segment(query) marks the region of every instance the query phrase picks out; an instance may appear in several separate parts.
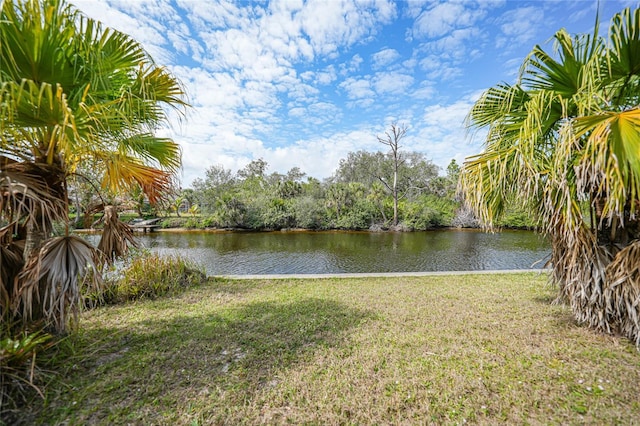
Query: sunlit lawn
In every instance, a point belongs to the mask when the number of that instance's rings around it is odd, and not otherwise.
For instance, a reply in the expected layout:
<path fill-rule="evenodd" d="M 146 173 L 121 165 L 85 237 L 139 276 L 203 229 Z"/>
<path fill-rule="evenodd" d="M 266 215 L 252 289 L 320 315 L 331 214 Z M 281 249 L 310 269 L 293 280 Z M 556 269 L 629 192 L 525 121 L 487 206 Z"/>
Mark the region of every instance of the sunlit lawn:
<path fill-rule="evenodd" d="M 33 405 L 41 424 L 382 424 L 487 424 L 510 423 L 551 424 L 632 424 L 640 420 L 640 354 L 627 340 L 600 335 L 577 326 L 566 308 L 550 304 L 555 291 L 546 284 L 546 277 L 533 274 L 361 279 L 217 281 L 173 298 L 95 310 L 84 315 L 79 333 L 62 345 L 56 362 L 67 366 L 48 387 L 46 406 Z"/>

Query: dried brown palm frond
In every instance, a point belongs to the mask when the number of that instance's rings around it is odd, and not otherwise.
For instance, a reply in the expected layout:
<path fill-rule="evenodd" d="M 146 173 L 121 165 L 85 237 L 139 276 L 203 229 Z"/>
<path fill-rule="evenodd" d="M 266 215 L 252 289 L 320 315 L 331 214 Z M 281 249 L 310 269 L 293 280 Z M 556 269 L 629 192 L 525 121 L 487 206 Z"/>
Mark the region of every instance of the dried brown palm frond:
<path fill-rule="evenodd" d="M 3 318 L 9 311 L 11 303 L 11 296 L 13 293 L 13 288 L 14 278 L 18 275 L 24 264 L 22 255 L 24 250 L 24 241 L 14 241 L 13 236 L 14 232 L 18 230 L 18 225 L 14 222 L 0 229 L 0 318 Z"/>
<path fill-rule="evenodd" d="M 105 206 L 104 213 L 104 226 L 102 235 L 97 248 L 106 255 L 107 260 L 110 262 L 126 254 L 128 247 L 128 243 L 137 248 L 137 243 L 134 237 L 131 227 L 119 220 L 116 207 L 114 206 Z"/>
<path fill-rule="evenodd" d="M 66 188 L 64 182 L 64 173 L 57 167 L 44 164 L 35 163 L 19 162 L 0 155 L 0 214 L 12 220 L 27 215 L 32 215 L 38 211 L 51 222 L 60 219 L 65 219 L 67 214 L 66 197 Z"/>
<path fill-rule="evenodd" d="M 84 240 L 75 236 L 63 236 L 50 239 L 35 253 L 31 256 L 18 276 L 15 289 L 14 308 L 17 311 L 21 310 L 24 317 L 30 320 L 42 317 L 59 332 L 65 331 L 70 319 L 68 314 L 73 314 L 73 319 L 77 321 L 77 315 L 81 300 L 81 288 L 86 287 L 88 291 L 99 292 L 102 285 L 102 279 L 98 268 L 101 263 L 101 253 Z"/>
<path fill-rule="evenodd" d="M 605 270 L 611 259 L 611 255 L 602 246 L 598 245 L 594 234 L 580 227 L 575 233 L 569 234 L 557 232 L 551 234 L 552 249 L 553 281 L 559 285 L 560 289 L 558 301 L 568 303 L 576 319 L 580 323 L 605 332 L 611 332 L 605 313 L 604 301 L 602 297 L 606 279 Z"/>
<path fill-rule="evenodd" d="M 604 290 L 604 297 L 607 315 L 610 323 L 617 327 L 616 331 L 633 341 L 640 348 L 640 241 L 636 240 L 618 253 L 607 268 L 607 280 Z"/>

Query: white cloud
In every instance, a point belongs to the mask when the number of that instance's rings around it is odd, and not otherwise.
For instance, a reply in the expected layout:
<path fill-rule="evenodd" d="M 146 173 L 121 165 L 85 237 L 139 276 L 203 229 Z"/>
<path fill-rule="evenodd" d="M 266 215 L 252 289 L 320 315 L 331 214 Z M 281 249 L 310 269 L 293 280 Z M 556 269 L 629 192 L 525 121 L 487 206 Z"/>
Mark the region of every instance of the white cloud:
<path fill-rule="evenodd" d="M 437 92 L 435 88 L 433 83 L 429 81 L 422 81 L 417 89 L 411 91 L 410 96 L 416 99 L 427 100 L 432 98 Z"/>
<path fill-rule="evenodd" d="M 359 70 L 361 65 L 364 61 L 362 57 L 358 54 L 355 54 L 347 63 L 343 63 L 339 65 L 340 69 L 340 75 L 344 76 L 355 72 Z"/>
<path fill-rule="evenodd" d="M 373 80 L 373 86 L 378 94 L 394 94 L 399 95 L 407 92 L 414 82 L 413 76 L 399 72 L 382 72 L 377 74 L 376 74 Z"/>
<path fill-rule="evenodd" d="M 544 12 L 542 8 L 532 6 L 510 10 L 504 13 L 500 19 L 502 35 L 498 36 L 496 40 L 496 44 L 498 48 L 507 48 L 512 49 L 515 47 L 529 43 L 536 38 L 537 32 L 544 20 Z M 533 47 L 532 45 L 527 47 Z"/>
<path fill-rule="evenodd" d="M 309 37 L 310 43 L 316 53 L 322 55 L 335 52 L 339 46 L 350 46 L 360 40 L 376 33 L 380 24 L 390 23 L 395 16 L 395 3 L 384 0 L 372 0 L 366 7 L 355 1 L 349 0 L 337 1 L 309 0 L 299 14 L 302 31 Z"/>
<path fill-rule="evenodd" d="M 372 55 L 372 67 L 375 69 L 385 67 L 393 63 L 402 57 L 395 49 L 386 48 Z"/>
<path fill-rule="evenodd" d="M 468 59 L 469 53 L 481 37 L 481 33 L 478 29 L 472 28 L 466 28 L 464 29 L 458 29 L 453 31 L 448 35 L 430 44 L 430 48 L 439 55 L 440 59 L 445 58 Z"/>
<path fill-rule="evenodd" d="M 337 73 L 333 65 L 329 65 L 323 70 L 316 73 L 316 82 L 322 85 L 327 85 L 333 83 L 337 78 Z"/>
<path fill-rule="evenodd" d="M 240 7 L 232 2 L 224 0 L 206 3 L 206 7 L 203 7 L 203 2 L 190 0 L 176 0 L 179 7 L 187 12 L 190 22 L 197 31 L 225 28 L 237 28 L 242 26 L 250 16 L 253 11 L 249 8 Z"/>
<path fill-rule="evenodd" d="M 351 77 L 349 77 L 339 84 L 339 87 L 346 91 L 347 95 L 349 99 L 358 99 L 374 97 L 375 93 L 372 89 L 371 83 L 369 79 L 358 79 Z"/>
<path fill-rule="evenodd" d="M 485 15 L 481 10 L 466 7 L 466 4 L 461 2 L 445 2 L 436 4 L 435 6 L 424 11 L 419 15 L 414 24 L 413 35 L 419 38 L 436 38 L 441 37 L 449 33 L 454 29 L 468 27 Z"/>
<path fill-rule="evenodd" d="M 434 55 L 430 55 L 424 57 L 420 62 L 421 69 L 425 71 L 428 79 L 432 81 L 448 81 L 462 73 L 461 69 L 459 67 L 452 65 L 450 61 L 443 60 L 440 56 Z"/>
<path fill-rule="evenodd" d="M 340 132 L 332 134 L 327 137 L 316 137 L 311 139 L 298 141 L 291 145 L 272 148 L 267 148 L 259 141 L 240 138 L 233 138 L 233 133 L 227 133 L 220 136 L 228 142 L 224 144 L 200 144 L 181 141 L 184 157 L 182 177 L 183 187 L 189 187 L 195 178 L 202 178 L 206 169 L 214 165 L 221 165 L 226 168 L 235 171 L 243 167 L 252 160 L 262 158 L 268 163 L 270 172 L 278 172 L 283 173 L 296 166 L 308 175 L 320 179 L 328 177 L 334 172 L 338 165 L 340 159 L 345 158 L 349 152 L 361 149 L 374 150 L 378 149 L 374 131 L 365 130 L 356 130 L 348 132 Z"/>
<path fill-rule="evenodd" d="M 466 157 L 480 152 L 481 144 L 478 140 L 470 141 L 464 126 L 464 120 L 478 95 L 475 93 L 450 104 L 437 104 L 426 107 L 422 115 L 415 122 L 411 133 L 407 137 L 407 149 L 424 152 L 428 158 L 432 159 L 434 163 L 444 169 L 452 158 L 461 163 Z"/>

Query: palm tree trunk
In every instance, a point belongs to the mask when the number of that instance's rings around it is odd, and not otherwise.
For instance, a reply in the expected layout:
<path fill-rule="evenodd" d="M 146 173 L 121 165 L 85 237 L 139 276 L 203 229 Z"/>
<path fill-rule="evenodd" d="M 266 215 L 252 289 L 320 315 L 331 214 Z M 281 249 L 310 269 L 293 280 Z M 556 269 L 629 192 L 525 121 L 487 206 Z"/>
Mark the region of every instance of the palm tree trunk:
<path fill-rule="evenodd" d="M 28 221 L 26 224 L 26 234 L 25 245 L 23 254 L 23 258 L 25 262 L 39 249 L 47 237 L 50 231 L 50 225 L 46 223 L 39 208 L 37 210 L 34 214 Z"/>

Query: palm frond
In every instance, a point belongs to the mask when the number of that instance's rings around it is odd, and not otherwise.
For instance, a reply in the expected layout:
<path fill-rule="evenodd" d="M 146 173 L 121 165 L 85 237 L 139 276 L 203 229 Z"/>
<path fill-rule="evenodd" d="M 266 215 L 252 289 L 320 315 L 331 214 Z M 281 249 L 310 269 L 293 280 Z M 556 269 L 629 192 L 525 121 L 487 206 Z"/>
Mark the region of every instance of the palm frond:
<path fill-rule="evenodd" d="M 24 264 L 22 255 L 24 250 L 24 241 L 14 241 L 13 235 L 19 228 L 18 224 L 15 222 L 0 228 L 0 319 L 5 320 L 5 316 L 10 310 L 13 291 L 13 286 L 15 278 L 21 270 Z"/>
<path fill-rule="evenodd" d="M 15 288 L 14 307 L 16 311 L 21 310 L 23 317 L 29 319 L 40 317 L 44 319 L 59 332 L 65 331 L 71 319 L 77 320 L 77 316 L 81 303 L 81 288 L 86 287 L 88 291 L 99 293 L 102 283 L 99 267 L 101 260 L 101 253 L 84 240 L 75 236 L 63 236 L 50 239 L 35 253 L 30 257 L 17 279 L 17 284 Z"/>
<path fill-rule="evenodd" d="M 127 189 L 137 184 L 147 196 L 152 204 L 159 202 L 162 198 L 168 194 L 171 188 L 172 181 L 172 177 L 171 173 L 145 165 L 139 160 L 133 157 L 120 154 L 112 154 L 103 157 L 103 162 L 105 166 L 105 173 L 102 184 L 103 186 L 115 191 L 119 189 Z"/>
<path fill-rule="evenodd" d="M 636 9 L 632 13 L 628 8 L 613 17 L 609 32 L 612 48 L 609 55 L 610 64 L 609 66 L 611 79 L 616 80 L 620 79 L 629 81 L 632 76 L 636 76 L 640 74 L 640 9 Z"/>
<path fill-rule="evenodd" d="M 131 227 L 119 220 L 116 208 L 115 206 L 105 206 L 104 213 L 104 226 L 101 238 L 97 247 L 100 251 L 106 255 L 108 261 L 112 261 L 123 256 L 127 253 L 129 244 L 135 247 L 138 245 L 134 237 Z"/>
<path fill-rule="evenodd" d="M 78 13 L 76 9 L 62 1 L 22 1 L 6 0 L 1 3 L 0 30 L 3 47 L 0 51 L 0 67 L 3 73 L 3 81 L 9 80 L 18 83 L 24 78 L 39 82 L 47 82 L 54 86 L 58 83 L 64 87 L 72 87 L 75 81 L 75 71 L 72 59 L 72 49 L 75 43 L 68 43 L 75 30 L 74 28 Z M 27 77 L 26 72 L 32 74 Z"/>
<path fill-rule="evenodd" d="M 119 149 L 127 155 L 136 156 L 151 163 L 155 163 L 159 166 L 172 171 L 176 171 L 180 168 L 181 162 L 181 153 L 180 146 L 171 139 L 164 138 L 160 138 L 148 133 L 143 134 L 138 134 L 118 140 L 119 145 Z"/>
<path fill-rule="evenodd" d="M 51 222 L 66 219 L 67 215 L 66 198 L 66 190 L 61 179 L 60 171 L 56 167 L 43 164 L 18 162 L 7 157 L 0 156 L 0 214 L 9 220 L 13 220 L 29 216 L 33 216 L 35 212 L 39 212 Z"/>
<path fill-rule="evenodd" d="M 640 107 L 626 111 L 605 113 L 594 116 L 581 117 L 575 120 L 575 138 L 585 138 L 586 142 L 582 150 L 582 155 L 580 159 L 581 185 L 586 188 L 594 189 L 604 201 L 603 216 L 611 217 L 616 216 L 620 219 L 624 219 L 625 213 L 636 214 L 637 204 L 640 199 L 640 152 L 638 148 L 640 144 Z"/>
<path fill-rule="evenodd" d="M 608 324 L 612 326 L 615 332 L 621 333 L 640 347 L 640 241 L 636 240 L 619 252 L 606 268 L 607 279 L 603 295 Z"/>

